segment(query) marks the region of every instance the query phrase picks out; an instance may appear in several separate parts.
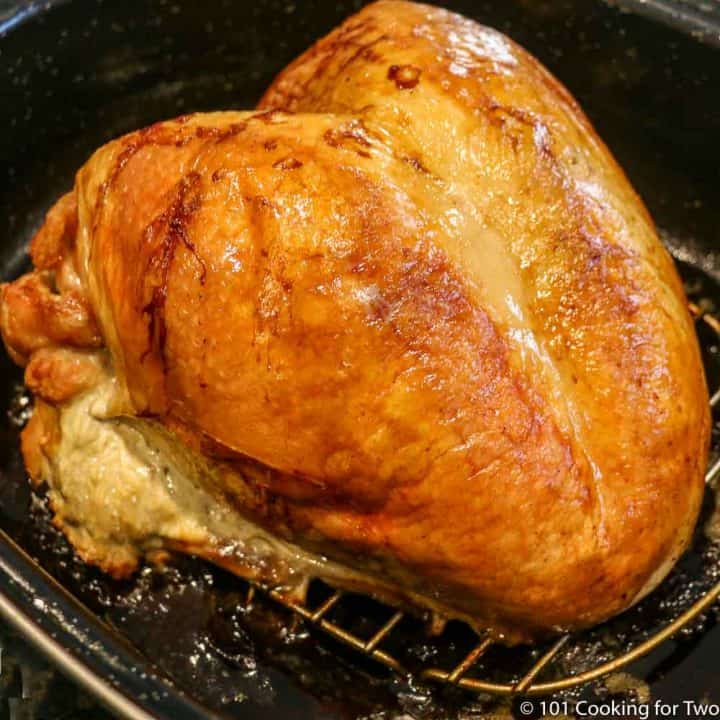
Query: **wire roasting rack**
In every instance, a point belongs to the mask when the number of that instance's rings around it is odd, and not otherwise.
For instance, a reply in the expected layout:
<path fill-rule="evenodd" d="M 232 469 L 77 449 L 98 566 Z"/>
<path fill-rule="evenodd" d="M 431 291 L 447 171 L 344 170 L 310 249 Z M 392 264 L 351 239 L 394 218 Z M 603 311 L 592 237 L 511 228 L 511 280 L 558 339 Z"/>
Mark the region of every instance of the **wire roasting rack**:
<path fill-rule="evenodd" d="M 564 652 L 569 652 L 576 637 L 571 634 L 561 635 L 548 649 L 538 654 L 530 648 L 518 649 L 518 658 L 524 659 L 525 669 L 510 682 L 499 682 L 482 677 L 473 671 L 495 643 L 490 637 L 476 636 L 468 627 L 466 631 L 476 637 L 475 645 L 460 661 L 448 668 L 426 666 L 418 673 L 422 680 L 459 687 L 472 692 L 504 696 L 523 695 L 542 695 L 568 689 L 614 672 L 647 654 L 671 638 L 710 608 L 720 596 L 719 581 L 673 620 L 627 650 L 608 660 L 599 662 L 589 669 L 573 674 L 557 666 Z M 309 602 L 299 602 L 284 596 L 277 590 L 260 585 L 249 584 L 245 600 L 248 611 L 252 610 L 253 601 L 258 591 L 349 648 L 397 673 L 407 675 L 408 671 L 394 653 L 382 647 L 406 615 L 389 607 L 390 617 L 376 628 L 369 637 L 363 637 L 330 618 L 332 610 L 351 594 L 330 588 L 327 596 L 312 607 Z M 701 304 L 690 302 L 689 307 L 697 325 L 703 324 L 710 330 L 714 341 L 720 341 L 720 319 L 702 309 Z M 720 456 L 716 455 L 705 476 L 706 484 L 712 486 L 720 473 Z M 710 409 L 720 406 L 720 386 L 710 397 Z M 542 680 L 555 664 L 552 680 Z"/>

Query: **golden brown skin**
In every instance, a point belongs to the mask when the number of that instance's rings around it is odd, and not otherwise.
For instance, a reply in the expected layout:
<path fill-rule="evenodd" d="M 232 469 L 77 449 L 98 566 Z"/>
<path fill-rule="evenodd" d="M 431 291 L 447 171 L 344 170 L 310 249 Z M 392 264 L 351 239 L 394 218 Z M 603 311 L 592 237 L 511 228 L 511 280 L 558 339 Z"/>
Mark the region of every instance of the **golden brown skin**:
<path fill-rule="evenodd" d="M 291 65 L 268 90 L 259 113 L 214 113 L 157 124 L 102 147 L 79 172 L 74 193 L 52 212 L 32 251 L 38 271 L 3 288 L 0 322 L 5 342 L 19 363 L 29 361 L 35 390 L 50 406 L 73 394 L 61 377 L 103 338 L 122 389 L 116 413 L 153 417 L 222 468 L 227 500 L 277 535 L 369 575 L 366 588 L 470 620 L 511 641 L 598 622 L 627 607 L 657 584 L 687 545 L 700 505 L 709 429 L 706 388 L 697 344 L 679 279 L 644 207 L 572 98 L 534 59 L 502 35 L 451 13 L 412 3 L 380 2 L 365 8 Z M 43 291 L 48 273 L 68 278 L 57 296 Z M 39 468 L 35 442 L 25 441 L 27 463 Z M 50 440 L 36 422 L 28 433 Z"/>

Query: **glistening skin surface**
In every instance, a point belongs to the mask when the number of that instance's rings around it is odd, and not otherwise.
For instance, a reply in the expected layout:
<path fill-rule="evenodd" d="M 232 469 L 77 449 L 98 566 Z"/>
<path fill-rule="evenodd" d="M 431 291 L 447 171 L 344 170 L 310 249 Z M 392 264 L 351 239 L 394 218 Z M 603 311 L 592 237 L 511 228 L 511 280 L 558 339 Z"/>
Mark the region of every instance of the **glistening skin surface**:
<path fill-rule="evenodd" d="M 29 472 L 57 487 L 65 502 L 58 518 L 84 556 L 118 575 L 132 570 L 139 552 L 166 544 L 184 546 L 253 576 L 290 579 L 294 562 L 339 582 L 468 620 L 514 642 L 555 629 L 593 624 L 627 607 L 660 580 L 686 545 L 698 511 L 709 428 L 706 392 L 697 344 L 677 275 L 639 199 L 567 92 L 528 55 L 502 35 L 444 11 L 410 3 L 381 2 L 364 9 L 290 66 L 267 92 L 260 113 L 214 113 L 158 124 L 102 147 L 79 173 L 75 190 L 55 207 L 32 246 L 36 272 L 4 288 L 0 318 L 4 339 L 41 402 L 23 441 Z M 185 540 L 179 529 L 132 534 L 123 553 L 123 527 L 108 514 L 108 529 L 77 533 L 84 520 L 61 491 L 61 419 L 73 398 L 103 382 L 114 374 L 113 396 L 94 412 L 102 418 L 126 417 L 169 458 L 187 445 L 198 454 L 190 474 L 220 503 L 285 541 L 275 560 L 253 558 L 255 544 L 237 541 L 229 554 L 214 530 Z"/>

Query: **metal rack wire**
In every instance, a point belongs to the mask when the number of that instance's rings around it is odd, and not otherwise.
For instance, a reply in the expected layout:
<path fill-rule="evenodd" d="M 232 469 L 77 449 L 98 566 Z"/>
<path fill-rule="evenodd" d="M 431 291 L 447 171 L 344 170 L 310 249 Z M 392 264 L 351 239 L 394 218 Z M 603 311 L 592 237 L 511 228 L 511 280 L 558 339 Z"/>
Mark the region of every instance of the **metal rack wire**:
<path fill-rule="evenodd" d="M 449 668 L 427 667 L 421 670 L 420 677 L 424 680 L 455 686 L 477 693 L 488 693 L 496 695 L 541 695 L 567 689 L 598 678 L 615 671 L 642 657 L 672 637 L 708 609 L 720 596 L 720 581 L 677 617 L 646 639 L 625 652 L 588 670 L 574 674 L 565 674 L 550 680 L 542 681 L 542 677 L 561 656 L 563 651 L 571 648 L 574 638 L 571 634 L 562 635 L 540 657 L 534 657 L 528 652 L 519 651 L 519 659 L 525 659 L 526 668 L 513 682 L 497 682 L 484 679 L 470 672 L 493 646 L 494 642 L 490 637 L 477 636 L 477 642 L 461 661 Z M 256 591 L 261 592 L 343 644 L 398 673 L 407 674 L 401 661 L 382 646 L 404 617 L 403 611 L 396 611 L 367 638 L 363 638 L 331 620 L 327 615 L 348 595 L 340 590 L 336 590 L 314 607 L 287 598 L 275 590 L 259 585 L 250 585 L 246 599 L 246 607 L 251 608 Z M 720 320 L 705 311 L 697 304 L 690 302 L 690 310 L 697 323 L 704 323 L 720 341 Z M 720 456 L 710 466 L 705 477 L 706 484 L 712 485 L 720 473 Z M 710 408 L 720 405 L 720 386 L 710 397 Z"/>

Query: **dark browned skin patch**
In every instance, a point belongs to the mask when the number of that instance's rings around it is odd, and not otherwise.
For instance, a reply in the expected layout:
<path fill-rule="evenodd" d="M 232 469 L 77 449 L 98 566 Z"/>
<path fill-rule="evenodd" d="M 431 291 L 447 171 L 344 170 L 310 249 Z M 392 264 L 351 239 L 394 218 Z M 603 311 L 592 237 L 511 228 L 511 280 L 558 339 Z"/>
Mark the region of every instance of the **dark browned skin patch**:
<path fill-rule="evenodd" d="M 247 128 L 247 122 L 233 123 L 224 128 L 200 126 L 195 129 L 195 137 L 202 139 L 212 138 L 219 142 L 223 141 L 236 136 Z"/>
<path fill-rule="evenodd" d="M 281 124 L 286 121 L 283 116 L 288 113 L 275 109 L 270 109 L 259 112 L 251 116 L 248 120 L 258 120 L 266 124 Z"/>
<path fill-rule="evenodd" d="M 178 184 L 174 200 L 168 209 L 146 229 L 145 234 L 148 239 L 164 225 L 166 229 L 165 234 L 157 249 L 150 255 L 146 276 L 153 277 L 160 276 L 160 281 L 153 287 L 150 300 L 143 308 L 143 314 L 148 314 L 148 347 L 142 357 L 143 360 L 151 351 L 153 347 L 157 347 L 164 362 L 164 354 L 167 330 L 165 320 L 165 308 L 169 271 L 176 253 L 177 243 L 181 242 L 193 255 L 201 267 L 200 283 L 204 285 L 206 277 L 206 266 L 189 237 L 187 226 L 195 212 L 200 208 L 202 201 L 200 189 L 201 178 L 198 173 L 192 172 L 183 178 Z"/>
<path fill-rule="evenodd" d="M 113 187 L 122 171 L 133 156 L 148 142 L 147 137 L 151 128 L 146 128 L 135 135 L 131 142 L 128 143 L 119 154 L 111 172 L 105 181 L 101 184 L 96 198 L 93 225 L 93 231 L 96 231 L 100 221 L 102 208 L 104 207 L 109 190 Z"/>
<path fill-rule="evenodd" d="M 120 175 L 131 159 L 145 146 L 163 146 L 174 145 L 182 148 L 194 139 L 205 139 L 212 138 L 218 143 L 233 137 L 246 130 L 247 122 L 234 123 L 224 128 L 198 126 L 188 132 L 185 125 L 194 115 L 182 115 L 174 121 L 180 127 L 173 127 L 171 123 L 158 122 L 131 135 L 118 155 L 112 170 L 107 178 L 100 186 L 96 201 L 93 225 L 94 230 L 98 227 L 101 217 L 101 211 L 109 191 L 116 183 Z"/>
<path fill-rule="evenodd" d="M 334 128 L 330 128 L 324 133 L 323 138 L 328 145 L 336 148 L 341 147 L 349 149 L 354 149 L 357 154 L 363 157 L 370 158 L 370 153 L 365 148 L 371 148 L 372 144 L 370 139 L 371 135 L 362 120 L 354 119 Z"/>
<path fill-rule="evenodd" d="M 246 130 L 247 126 L 247 122 L 241 122 L 237 123 L 233 123 L 227 128 L 216 138 L 216 142 L 220 143 L 233 138 Z"/>
<path fill-rule="evenodd" d="M 388 71 L 387 79 L 394 81 L 396 85 L 399 89 L 411 89 L 417 86 L 422 71 L 418 67 L 411 65 L 391 65 Z"/>
<path fill-rule="evenodd" d="M 426 174 L 430 174 L 430 171 L 422 162 L 417 156 L 406 156 L 402 158 L 402 161 L 409 165 L 415 170 L 422 173 Z"/>
<path fill-rule="evenodd" d="M 292 170 L 297 169 L 303 166 L 303 163 L 299 160 L 295 158 L 291 157 L 287 157 L 279 160 L 273 163 L 273 168 L 285 170 Z"/>

